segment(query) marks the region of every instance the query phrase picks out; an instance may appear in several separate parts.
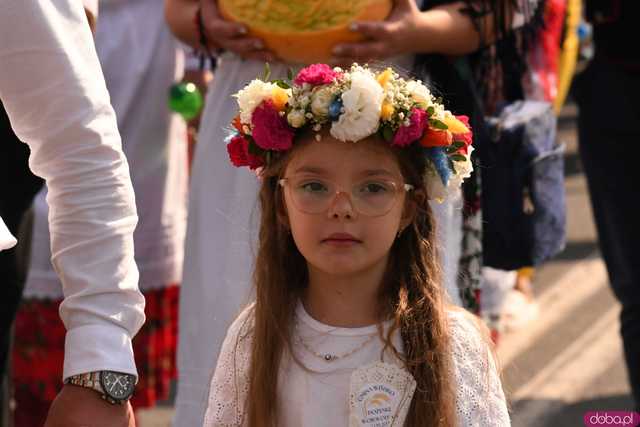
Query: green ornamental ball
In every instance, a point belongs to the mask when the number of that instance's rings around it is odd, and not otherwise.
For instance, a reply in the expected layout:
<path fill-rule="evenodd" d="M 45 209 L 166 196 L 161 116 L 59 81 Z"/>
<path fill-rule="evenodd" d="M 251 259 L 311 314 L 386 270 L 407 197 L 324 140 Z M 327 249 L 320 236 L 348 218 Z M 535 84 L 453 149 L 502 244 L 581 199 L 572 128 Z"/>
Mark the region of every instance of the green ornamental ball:
<path fill-rule="evenodd" d="M 169 93 L 169 97 L 168 104 L 170 109 L 175 112 L 180 114 L 185 120 L 190 120 L 196 117 L 201 111 L 203 104 L 203 97 L 196 85 L 190 82 L 184 83 L 177 83 L 171 86 Z"/>

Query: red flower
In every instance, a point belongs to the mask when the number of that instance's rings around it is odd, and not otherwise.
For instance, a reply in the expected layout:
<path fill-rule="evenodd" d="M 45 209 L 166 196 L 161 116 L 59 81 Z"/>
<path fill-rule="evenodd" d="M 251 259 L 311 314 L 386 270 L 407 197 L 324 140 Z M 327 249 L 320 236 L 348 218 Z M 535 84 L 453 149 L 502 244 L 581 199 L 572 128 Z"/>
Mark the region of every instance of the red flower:
<path fill-rule="evenodd" d="M 249 153 L 249 142 L 243 135 L 235 135 L 227 145 L 227 150 L 232 164 L 237 167 L 247 166 L 253 170 L 263 165 L 264 163 L 261 157 Z"/>
<path fill-rule="evenodd" d="M 464 154 L 468 154 L 468 146 L 472 144 L 473 136 L 469 122 L 469 118 L 465 115 L 458 115 L 460 116 L 455 116 L 457 119 L 464 123 L 469 130 L 469 132 L 463 133 L 458 133 L 453 135 L 453 140 L 462 142 L 466 144 L 457 151 Z"/>
<path fill-rule="evenodd" d="M 252 124 L 253 126 L 252 135 L 255 142 L 259 147 L 266 150 L 285 151 L 291 148 L 293 141 L 294 131 L 288 124 L 286 118 L 280 115 L 270 100 L 267 100 L 260 104 L 254 111 L 252 115 Z"/>
<path fill-rule="evenodd" d="M 425 147 L 438 147 L 449 146 L 453 140 L 453 136 L 450 131 L 446 130 L 439 130 L 428 127 L 425 132 L 421 140 L 420 139 L 420 144 Z"/>
<path fill-rule="evenodd" d="M 408 126 L 401 126 L 393 137 L 392 145 L 403 147 L 409 145 L 420 138 L 427 122 L 427 114 L 423 109 L 413 108 L 409 117 L 410 123 Z"/>
<path fill-rule="evenodd" d="M 340 73 L 335 72 L 331 67 L 326 64 L 312 64 L 300 70 L 293 82 L 297 85 L 302 85 L 303 83 L 307 83 L 311 85 L 320 85 L 332 83 L 336 78 L 340 76 Z"/>

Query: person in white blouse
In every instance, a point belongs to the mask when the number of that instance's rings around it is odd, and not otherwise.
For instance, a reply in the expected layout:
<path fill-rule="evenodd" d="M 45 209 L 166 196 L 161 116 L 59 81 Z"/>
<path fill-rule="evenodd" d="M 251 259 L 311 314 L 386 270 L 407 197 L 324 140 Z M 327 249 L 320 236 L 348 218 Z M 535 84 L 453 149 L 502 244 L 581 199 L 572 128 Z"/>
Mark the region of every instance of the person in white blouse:
<path fill-rule="evenodd" d="M 211 383 L 204 426 L 410 426 L 510 426 L 507 404 L 486 330 L 473 315 L 452 305 L 442 286 L 435 218 L 428 202 L 454 196 L 463 180 L 471 176 L 472 135 L 463 116 L 453 116 L 420 81 L 403 79 L 390 68 L 378 71 L 354 64 L 350 69 L 332 68 L 323 63 L 304 67 L 291 82 L 253 80 L 235 95 L 239 108 L 234 131 L 227 140 L 227 157 L 234 166 L 255 170 L 259 178 L 260 233 L 253 276 L 256 300 L 238 317 L 227 333 Z"/>
<path fill-rule="evenodd" d="M 115 115 L 111 106 L 82 3 L 69 0 L 34 1 L 30 2 L 0 0 L 0 96 L 17 136 L 28 144 L 31 151 L 30 166 L 34 173 L 46 179 L 49 191 L 52 261 L 62 281 L 65 297 L 59 311 L 67 329 L 63 378 L 66 383 L 50 410 L 47 426 L 125 426 L 135 424 L 128 399 L 136 380 L 136 370 L 130 341 L 144 322 L 144 300 L 138 289 L 138 271 L 133 258 L 133 231 L 137 223 L 135 203 L 127 162 L 122 151 Z M 14 242 L 5 231 L 1 236 L 5 247 Z"/>
<path fill-rule="evenodd" d="M 219 56 L 214 78 L 208 92 L 197 144 L 190 187 L 189 217 L 186 241 L 183 285 L 181 289 L 178 365 L 179 379 L 174 422 L 177 427 L 196 427 L 202 424 L 207 377 L 201 372 L 213 369 L 227 327 L 251 294 L 250 278 L 257 228 L 255 211 L 257 186 L 255 180 L 228 168 L 220 161 L 227 125 L 231 118 L 233 99 L 229 96 L 264 69 L 264 61 L 269 61 L 272 75 L 284 78 L 289 67 L 299 68 L 303 64 L 286 64 L 265 47 L 264 41 L 252 36 L 243 25 L 223 19 L 217 9 L 218 2 L 211 0 L 166 0 L 166 18 L 177 37 L 192 46 L 201 46 L 194 17 L 199 6 L 210 49 L 222 48 L 226 51 Z M 370 43 L 377 48 L 384 47 L 384 52 L 347 52 L 339 60 L 346 63 L 356 58 L 363 63 L 370 57 L 386 61 L 403 69 L 411 69 L 416 54 L 424 48 L 420 42 L 429 41 L 431 51 L 455 52 L 461 49 L 475 49 L 477 35 L 470 21 L 449 5 L 438 7 L 432 12 L 420 13 L 417 8 L 427 1 L 419 0 L 394 1 L 398 9 L 388 27 L 417 31 L 396 32 L 383 43 Z M 457 269 L 461 238 L 461 197 L 452 198 L 443 204 L 433 204 L 439 224 L 445 273 L 444 283 L 451 298 L 461 305 L 456 286 Z M 416 17 L 424 17 L 419 28 L 415 23 Z M 203 324 L 213 325 L 204 331 L 199 326 Z M 282 0 L 273 4 L 293 4 Z M 210 284 L 211 276 L 219 279 Z M 362 2 L 344 2 L 351 5 Z"/>

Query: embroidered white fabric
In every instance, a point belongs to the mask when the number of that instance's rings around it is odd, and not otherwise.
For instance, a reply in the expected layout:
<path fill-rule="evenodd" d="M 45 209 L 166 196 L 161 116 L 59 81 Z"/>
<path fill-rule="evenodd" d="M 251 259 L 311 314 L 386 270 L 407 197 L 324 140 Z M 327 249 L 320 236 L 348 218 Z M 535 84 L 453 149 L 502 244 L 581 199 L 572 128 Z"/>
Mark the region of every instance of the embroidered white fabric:
<path fill-rule="evenodd" d="M 476 326 L 467 314 L 451 310 L 449 314 L 452 354 L 456 388 L 456 411 L 458 427 L 511 426 L 506 401 L 495 362 Z M 288 372 L 283 384 L 279 384 L 280 399 L 286 402 L 277 402 L 283 416 L 282 425 L 349 425 L 349 400 L 348 383 L 354 369 L 345 368 L 330 362 L 311 359 L 309 363 L 313 373 L 299 368 L 295 373 L 291 366 L 280 369 Z M 204 425 L 219 427 L 248 425 L 243 413 L 249 385 L 248 374 L 251 350 L 252 311 L 250 306 L 239 317 L 230 328 L 223 344 L 216 369 L 212 378 Z M 332 339 L 348 338 L 352 343 L 360 334 L 351 329 L 324 327 L 322 344 L 326 349 Z M 361 367 L 366 357 L 372 363 L 382 348 L 381 340 L 380 347 L 369 346 L 350 357 Z M 304 360 L 315 357 L 304 350 L 294 348 L 296 355 Z M 302 326 L 322 325 L 312 319 L 309 323 L 304 312 Z M 336 375 L 347 382 L 347 389 L 340 388 Z M 301 381 L 293 379 L 299 372 L 308 377 Z M 315 382 L 310 376 L 321 375 L 321 380 Z M 322 363 L 331 368 L 323 373 Z M 308 391 L 314 384 L 321 388 Z M 400 343 L 399 336 L 393 344 Z M 344 409 L 340 404 L 344 400 Z M 355 328 L 363 330 L 372 328 Z"/>

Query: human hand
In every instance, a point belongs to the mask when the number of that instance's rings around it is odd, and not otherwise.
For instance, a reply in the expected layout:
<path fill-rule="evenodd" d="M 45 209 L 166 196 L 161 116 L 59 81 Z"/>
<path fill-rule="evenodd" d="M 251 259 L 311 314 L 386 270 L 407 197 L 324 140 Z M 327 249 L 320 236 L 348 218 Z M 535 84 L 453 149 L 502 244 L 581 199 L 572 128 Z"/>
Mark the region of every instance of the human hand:
<path fill-rule="evenodd" d="M 334 47 L 334 58 L 332 62 L 336 65 L 348 65 L 354 62 L 363 63 L 372 60 L 380 60 L 399 55 L 416 52 L 416 43 L 420 41 L 418 36 L 421 13 L 414 0 L 395 0 L 393 9 L 385 21 L 364 21 L 352 23 L 350 29 L 365 36 L 365 40 L 361 42 L 339 44 Z"/>
<path fill-rule="evenodd" d="M 114 405 L 104 400 L 96 391 L 83 387 L 67 384 L 66 383 L 51 405 L 44 427 L 135 427 L 135 420 L 132 408 L 129 402 L 123 405 Z"/>
<path fill-rule="evenodd" d="M 276 60 L 275 55 L 270 51 L 266 49 L 263 40 L 253 37 L 247 36 L 247 28 L 243 25 L 238 23 L 225 20 L 220 14 L 218 9 L 216 0 L 200 0 L 202 17 L 205 34 L 209 43 L 209 48 L 214 49 L 223 49 L 231 51 L 243 58 L 248 59 L 254 59 L 267 62 Z"/>

